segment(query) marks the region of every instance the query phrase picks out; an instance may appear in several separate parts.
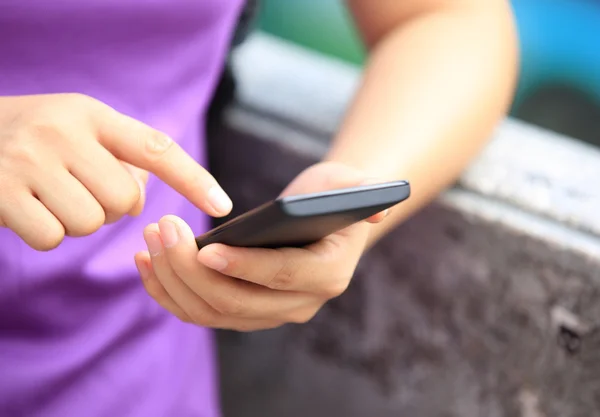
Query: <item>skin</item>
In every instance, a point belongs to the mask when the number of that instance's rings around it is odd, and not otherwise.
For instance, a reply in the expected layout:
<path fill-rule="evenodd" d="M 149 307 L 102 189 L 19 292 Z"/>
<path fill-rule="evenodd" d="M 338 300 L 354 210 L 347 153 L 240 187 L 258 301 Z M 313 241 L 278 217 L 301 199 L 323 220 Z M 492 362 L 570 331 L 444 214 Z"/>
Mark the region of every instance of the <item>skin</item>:
<path fill-rule="evenodd" d="M 453 183 L 468 164 L 479 152 L 511 104 L 517 77 L 518 64 L 517 37 L 509 2 L 505 0 L 417 0 L 407 1 L 385 0 L 349 0 L 348 4 L 371 52 L 363 83 L 326 159 L 341 162 L 363 171 L 366 175 L 388 179 L 408 179 L 411 184 L 411 199 L 397 207 L 388 219 L 370 231 L 369 245 L 428 203 L 444 189 Z"/>
<path fill-rule="evenodd" d="M 177 217 L 167 216 L 143 230 L 148 249 L 134 256 L 145 290 L 162 306 L 182 320 L 198 325 L 247 331 L 277 327 L 285 323 L 302 323 L 311 319 L 327 301 L 340 295 L 347 288 L 359 259 L 375 241 L 426 204 L 453 181 L 478 152 L 509 105 L 516 76 L 516 36 L 507 0 L 348 0 L 348 5 L 371 53 L 363 83 L 325 160 L 301 173 L 284 191 L 284 195 L 318 191 L 392 179 L 408 179 L 413 191 L 410 200 L 398 206 L 387 217 L 382 213 L 302 249 L 252 249 L 210 245 L 198 252 L 190 226 Z M 34 249 L 48 250 L 58 246 L 65 236 L 84 236 L 126 215 L 137 215 L 142 209 L 148 172 L 153 173 L 211 216 L 226 216 L 232 205 L 213 177 L 164 134 L 89 97 L 73 94 L 42 95 L 0 98 L 0 227 L 9 227 Z"/>
<path fill-rule="evenodd" d="M 137 253 L 135 260 L 147 291 L 158 303 L 184 321 L 204 326 L 249 331 L 276 327 L 284 323 L 303 323 L 311 319 L 327 301 L 344 292 L 364 251 L 386 233 L 429 202 L 453 181 L 483 146 L 497 123 L 504 115 L 511 100 L 516 77 L 517 60 L 516 37 L 508 2 L 504 0 L 377 0 L 349 0 L 348 5 L 370 51 L 370 58 L 361 87 L 325 160 L 300 174 L 284 193 L 298 193 L 357 185 L 370 178 L 410 180 L 413 192 L 409 201 L 400 205 L 386 218 L 377 216 L 326 238 L 322 241 L 303 249 L 252 249 L 210 245 L 197 252 L 191 230 L 181 219 L 169 216 L 147 227 L 144 233 L 150 251 Z"/>
<path fill-rule="evenodd" d="M 102 103 L 89 97 L 76 94 L 53 94 L 36 96 L 0 97 L 0 218 L 0 227 L 9 227 L 34 249 L 49 250 L 58 246 L 66 236 L 86 236 L 98 230 L 102 225 L 116 221 L 124 215 L 138 215 L 143 209 L 148 172 L 152 172 L 207 213 L 217 216 L 227 214 L 231 209 L 231 202 L 212 176 L 166 135 L 118 112 Z"/>

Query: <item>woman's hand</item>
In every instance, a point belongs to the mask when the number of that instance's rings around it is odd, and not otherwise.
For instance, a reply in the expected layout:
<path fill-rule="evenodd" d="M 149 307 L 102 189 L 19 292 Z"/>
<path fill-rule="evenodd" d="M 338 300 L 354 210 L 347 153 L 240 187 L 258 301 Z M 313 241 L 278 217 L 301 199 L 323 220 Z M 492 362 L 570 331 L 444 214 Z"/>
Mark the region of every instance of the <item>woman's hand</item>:
<path fill-rule="evenodd" d="M 57 246 L 65 236 L 81 236 L 91 234 L 106 223 L 114 222 L 126 214 L 137 215 L 143 209 L 145 186 L 149 170 L 154 173 L 204 211 L 212 215 L 225 215 L 230 211 L 231 203 L 212 176 L 167 136 L 89 97 L 77 94 L 56 94 L 35 96 L 0 97 L 0 227 L 9 227 L 32 247 L 39 250 L 48 250 Z"/>
<path fill-rule="evenodd" d="M 276 327 L 286 323 L 302 323 L 311 319 L 328 300 L 342 294 L 348 285 L 364 249 L 369 227 L 366 222 L 354 225 L 305 248 L 258 249 L 229 247 L 219 244 L 210 245 L 198 251 L 192 231 L 181 219 L 168 215 L 156 224 L 149 225 L 144 232 L 149 251 L 137 253 L 135 260 L 146 290 L 163 307 L 184 321 L 208 327 L 249 331 Z M 291 195 L 359 185 L 368 181 L 362 173 L 343 165 L 332 163 L 322 163 L 305 170 L 283 193 Z M 371 217 L 367 222 L 377 222 L 383 219 L 385 212 Z"/>

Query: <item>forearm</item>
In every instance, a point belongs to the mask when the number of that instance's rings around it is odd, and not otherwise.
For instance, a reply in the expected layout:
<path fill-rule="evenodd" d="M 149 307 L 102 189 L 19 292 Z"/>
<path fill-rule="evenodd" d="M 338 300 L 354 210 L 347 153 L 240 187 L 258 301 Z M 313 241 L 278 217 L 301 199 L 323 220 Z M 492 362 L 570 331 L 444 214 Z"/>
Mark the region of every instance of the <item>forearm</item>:
<path fill-rule="evenodd" d="M 412 187 L 411 199 L 397 207 L 383 223 L 373 227 L 370 237 L 370 244 L 433 199 L 442 190 L 453 183 L 472 158 L 478 153 L 509 106 L 515 81 L 517 62 L 516 39 L 510 10 L 499 1 L 495 7 L 449 7 L 425 13 L 411 19 L 385 35 L 373 46 L 362 85 L 334 141 L 326 159 L 345 163 L 363 170 L 375 177 L 386 179 L 408 179 Z"/>

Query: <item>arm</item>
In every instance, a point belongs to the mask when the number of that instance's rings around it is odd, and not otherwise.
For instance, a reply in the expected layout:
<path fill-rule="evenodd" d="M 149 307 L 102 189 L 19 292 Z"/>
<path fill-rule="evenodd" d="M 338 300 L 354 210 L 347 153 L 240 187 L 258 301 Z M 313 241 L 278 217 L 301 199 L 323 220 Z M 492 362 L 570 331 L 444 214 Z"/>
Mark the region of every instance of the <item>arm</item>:
<path fill-rule="evenodd" d="M 355 185 L 365 181 L 365 174 L 386 179 L 405 178 L 412 182 L 414 196 L 377 225 L 358 224 L 331 235 L 308 247 L 270 249 L 230 247 L 218 244 L 208 245 L 198 252 L 191 229 L 179 218 L 165 218 L 145 230 L 149 251 L 137 254 L 136 261 L 147 290 L 160 304 L 182 319 L 206 326 L 247 330 L 271 328 L 290 322 L 301 323 L 310 320 L 326 301 L 345 292 L 369 236 L 371 243 L 433 198 L 445 187 L 452 183 L 471 158 L 477 153 L 508 106 L 515 78 L 516 58 L 515 37 L 509 10 L 504 0 L 353 0 L 349 3 L 371 53 L 363 84 L 327 157 L 329 163 L 317 164 L 302 172 L 285 190 L 290 194 Z"/>
<path fill-rule="evenodd" d="M 507 0 L 402 0 L 347 0 L 370 54 L 362 85 L 325 160 L 340 162 L 360 169 L 375 177 L 386 179 L 409 179 L 413 192 L 410 200 L 398 206 L 386 220 L 372 227 L 369 239 L 370 245 L 399 223 L 431 201 L 442 190 L 453 183 L 472 158 L 478 153 L 510 105 L 517 72 L 517 43 L 511 10 Z"/>

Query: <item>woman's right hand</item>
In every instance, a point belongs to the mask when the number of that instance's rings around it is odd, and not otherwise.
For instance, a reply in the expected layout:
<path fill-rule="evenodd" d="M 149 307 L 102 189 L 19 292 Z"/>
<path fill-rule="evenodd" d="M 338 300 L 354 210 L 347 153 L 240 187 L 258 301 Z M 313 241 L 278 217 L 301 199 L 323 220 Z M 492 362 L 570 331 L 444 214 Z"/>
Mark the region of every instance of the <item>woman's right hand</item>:
<path fill-rule="evenodd" d="M 83 236 L 93 233 L 104 224 L 115 221 L 125 215 L 137 215 L 143 209 L 147 172 L 152 172 L 202 210 L 212 216 L 224 216 L 231 210 L 231 201 L 211 175 L 166 135 L 87 96 L 76 94 L 55 94 L 34 96 L 0 97 L 0 227 L 9 227 L 34 249 L 49 250 L 59 245 L 65 236 Z"/>

